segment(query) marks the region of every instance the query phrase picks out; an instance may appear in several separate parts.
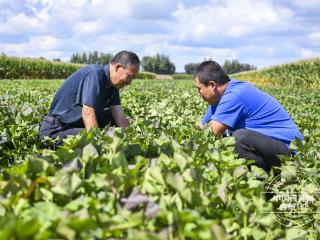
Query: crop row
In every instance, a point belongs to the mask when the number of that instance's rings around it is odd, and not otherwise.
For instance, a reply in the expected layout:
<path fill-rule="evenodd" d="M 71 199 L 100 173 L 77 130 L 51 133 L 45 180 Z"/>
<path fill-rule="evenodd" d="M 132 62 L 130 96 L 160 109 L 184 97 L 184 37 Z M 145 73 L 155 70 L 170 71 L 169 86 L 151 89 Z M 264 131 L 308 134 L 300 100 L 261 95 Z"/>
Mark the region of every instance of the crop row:
<path fill-rule="evenodd" d="M 1 167 L 0 186 L 0 239 L 46 239 L 50 238 L 69 239 L 247 239 L 317 239 L 320 219 L 316 214 L 311 215 L 312 221 L 286 212 L 287 225 L 281 225 L 272 211 L 277 195 L 272 198 L 263 194 L 275 175 L 282 178 L 280 182 L 291 182 L 287 189 L 294 192 L 304 190 L 307 196 L 315 196 L 315 213 L 319 207 L 319 195 L 312 194 L 318 191 L 320 162 L 320 108 L 318 91 L 310 89 L 307 94 L 302 88 L 263 88 L 279 100 L 290 113 L 304 134 L 306 140 L 293 147 L 300 151 L 295 157 L 282 158 L 283 166 L 268 175 L 260 169 L 253 167 L 248 171 L 246 160 L 238 158 L 234 151 L 234 138 L 213 138 L 209 129 L 202 131 L 194 128 L 206 108 L 191 81 L 134 81 L 132 85 L 121 92 L 124 109 L 132 124 L 127 130 L 112 128 L 99 129 L 67 139 L 63 147 L 56 149 L 44 149 L 37 137 L 38 124 L 42 115 L 46 113 L 54 93 L 61 81 L 39 81 L 3 81 L 0 91 L 0 161 Z M 314 184 L 295 178 L 300 171 L 305 171 L 315 180 Z M 299 223 L 303 226 L 295 227 Z"/>
<path fill-rule="evenodd" d="M 316 58 L 309 60 L 304 60 L 296 62 L 273 66 L 262 70 L 252 71 L 236 74 L 233 75 L 234 77 L 262 85 L 286 86 L 297 87 L 303 87 L 320 88 L 320 58 Z"/>
<path fill-rule="evenodd" d="M 84 65 L 79 64 L 75 64 L 51 61 L 39 59 L 23 58 L 0 56 L 0 79 L 65 79 L 70 75 L 83 66 Z M 147 72 L 140 72 L 137 78 L 144 79 L 156 79 L 156 74 L 151 73 Z"/>

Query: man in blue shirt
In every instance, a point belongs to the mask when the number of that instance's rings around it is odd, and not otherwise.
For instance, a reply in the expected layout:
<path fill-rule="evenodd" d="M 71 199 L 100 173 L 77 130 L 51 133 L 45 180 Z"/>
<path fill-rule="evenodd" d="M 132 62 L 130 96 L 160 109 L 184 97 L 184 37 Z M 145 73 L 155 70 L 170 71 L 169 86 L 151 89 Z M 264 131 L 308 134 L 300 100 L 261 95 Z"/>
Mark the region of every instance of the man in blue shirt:
<path fill-rule="evenodd" d="M 209 104 L 207 111 L 200 123 L 202 129 L 206 124 L 210 125 L 214 135 L 219 136 L 230 130 L 236 141 L 235 149 L 239 156 L 243 158 L 256 160 L 256 165 L 270 172 L 271 166 L 280 166 L 279 155 L 291 155 L 289 145 L 294 138 L 298 138 L 302 140 L 303 136 L 289 115 L 281 105 L 271 96 L 248 83 L 229 78 L 219 64 L 213 61 L 205 61 L 199 65 L 194 74 L 195 84 L 201 97 Z"/>
<path fill-rule="evenodd" d="M 67 135 L 75 135 L 84 129 L 88 130 L 95 127 L 104 127 L 109 124 L 121 127 L 128 127 L 129 123 L 121 106 L 119 90 L 125 86 L 131 84 L 134 77 L 138 74 L 140 66 L 140 61 L 138 57 L 135 53 L 127 51 L 121 51 L 115 55 L 109 64 L 104 66 L 95 64 L 88 65 L 80 69 L 67 78 L 55 95 L 48 114 L 44 118 L 40 125 L 40 139 L 44 140 L 45 136 L 52 138 L 58 138 L 57 145 L 62 144 L 62 139 L 67 137 Z"/>

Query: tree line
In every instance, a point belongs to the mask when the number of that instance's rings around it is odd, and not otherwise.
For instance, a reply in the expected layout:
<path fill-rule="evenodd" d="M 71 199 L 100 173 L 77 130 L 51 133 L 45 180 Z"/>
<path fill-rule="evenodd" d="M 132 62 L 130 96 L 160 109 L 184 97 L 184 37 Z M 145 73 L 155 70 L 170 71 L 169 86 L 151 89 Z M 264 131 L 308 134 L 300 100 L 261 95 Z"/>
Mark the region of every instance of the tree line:
<path fill-rule="evenodd" d="M 176 66 L 170 60 L 168 55 L 161 54 L 157 54 L 153 56 L 145 56 L 142 58 L 141 65 L 144 71 L 151 72 L 158 74 L 171 74 L 175 73 Z M 88 64 L 108 64 L 113 56 L 111 53 L 104 53 L 96 51 L 91 52 L 78 52 L 72 55 L 69 61 L 73 63 Z M 233 59 L 234 60 L 225 60 L 223 67 L 227 74 L 231 74 L 240 72 L 244 71 L 255 70 L 258 68 L 256 66 L 245 63 L 241 63 L 237 60 Z M 200 63 L 189 63 L 184 66 L 185 72 L 189 74 L 193 74 L 195 70 Z"/>
<path fill-rule="evenodd" d="M 234 60 L 225 60 L 224 64 L 222 66 L 225 71 L 227 74 L 231 74 L 240 72 L 252 70 L 256 70 L 257 68 L 256 66 L 245 63 L 241 63 L 237 60 L 233 59 Z M 185 65 L 185 69 L 186 73 L 190 74 L 194 74 L 194 73 L 196 69 L 200 64 L 201 63 L 190 63 Z"/>
<path fill-rule="evenodd" d="M 74 63 L 87 64 L 108 64 L 113 57 L 114 56 L 110 53 L 101 53 L 103 52 L 98 53 L 98 51 L 93 51 L 95 52 L 88 52 L 90 53 L 82 52 L 81 54 L 81 52 L 73 54 L 72 55 L 70 59 L 70 62 Z"/>

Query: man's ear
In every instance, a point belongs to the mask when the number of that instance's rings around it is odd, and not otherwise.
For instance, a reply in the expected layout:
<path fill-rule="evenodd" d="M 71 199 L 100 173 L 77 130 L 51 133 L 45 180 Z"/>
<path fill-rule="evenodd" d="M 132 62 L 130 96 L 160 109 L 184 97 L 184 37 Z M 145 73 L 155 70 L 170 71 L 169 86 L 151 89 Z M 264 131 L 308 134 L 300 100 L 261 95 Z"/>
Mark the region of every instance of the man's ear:
<path fill-rule="evenodd" d="M 115 69 L 116 73 L 122 66 L 123 68 L 122 64 L 118 63 L 115 65 Z"/>
<path fill-rule="evenodd" d="M 210 87 L 215 88 L 217 84 L 213 81 L 209 81 L 209 86 L 212 86 Z"/>

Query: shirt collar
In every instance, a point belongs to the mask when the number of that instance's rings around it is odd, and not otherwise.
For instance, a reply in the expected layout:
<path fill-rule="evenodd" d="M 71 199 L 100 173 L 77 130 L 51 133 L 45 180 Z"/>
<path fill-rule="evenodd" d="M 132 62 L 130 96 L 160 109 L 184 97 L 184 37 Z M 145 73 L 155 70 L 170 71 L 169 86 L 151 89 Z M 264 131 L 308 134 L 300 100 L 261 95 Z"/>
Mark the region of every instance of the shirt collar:
<path fill-rule="evenodd" d="M 112 87 L 110 85 L 110 69 L 109 64 L 107 64 L 103 66 L 104 73 L 106 78 L 106 87 L 108 88 Z"/>

